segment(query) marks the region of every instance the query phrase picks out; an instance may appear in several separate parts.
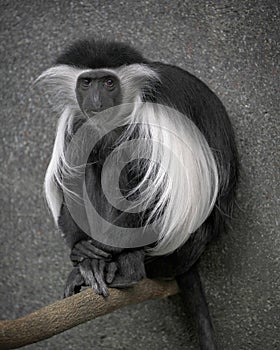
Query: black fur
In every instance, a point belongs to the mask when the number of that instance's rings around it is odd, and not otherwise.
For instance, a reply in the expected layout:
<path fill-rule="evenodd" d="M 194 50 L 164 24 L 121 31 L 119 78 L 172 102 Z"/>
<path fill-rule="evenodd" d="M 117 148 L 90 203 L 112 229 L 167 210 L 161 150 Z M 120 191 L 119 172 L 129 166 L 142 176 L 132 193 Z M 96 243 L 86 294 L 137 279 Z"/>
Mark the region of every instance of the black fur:
<path fill-rule="evenodd" d="M 84 68 L 89 68 L 93 69 L 100 68 L 113 68 L 136 63 L 146 63 L 146 61 L 139 52 L 128 45 L 123 43 L 105 41 L 96 41 L 92 39 L 87 40 L 82 40 L 77 42 L 60 55 L 56 61 L 56 64 L 64 64 Z"/>
<path fill-rule="evenodd" d="M 192 312 L 196 314 L 196 318 L 199 325 L 201 349 L 216 349 L 215 345 L 210 318 L 198 274 L 195 270 L 195 265 L 209 242 L 215 237 L 225 231 L 227 218 L 231 217 L 239 171 L 237 151 L 232 127 L 226 111 L 218 97 L 199 79 L 187 72 L 177 67 L 147 60 L 138 52 L 126 44 L 102 41 L 87 40 L 77 42 L 66 50 L 57 60 L 55 64 L 65 64 L 85 68 L 112 68 L 135 63 L 145 64 L 157 72 L 160 77 L 160 81 L 154 82 L 147 90 L 143 91 L 143 101 L 150 101 L 171 106 L 191 118 L 205 137 L 213 153 L 218 165 L 219 176 L 222 180 L 216 204 L 211 214 L 199 229 L 194 233 L 184 245 L 170 255 L 145 259 L 143 249 L 117 249 L 103 245 L 94 241 L 83 232 L 73 221 L 65 205 L 62 206 L 59 221 L 59 226 L 64 233 L 69 246 L 73 249 L 78 242 L 84 240 L 90 240 L 91 244 L 110 253 L 117 265 L 118 270 L 115 275 L 116 281 L 115 286 L 119 287 L 129 285 L 129 281 L 134 282 L 142 278 L 147 274 L 148 277 L 175 277 L 182 289 L 190 288 L 189 284 L 193 283 L 194 287 L 190 290 L 195 294 L 193 298 L 200 302 L 200 307 L 192 308 Z M 86 179 L 88 187 L 92 194 L 92 200 L 96 202 L 103 214 L 108 210 L 108 206 L 104 205 L 104 196 L 101 192 L 100 175 L 102 164 L 102 151 L 91 154 L 94 165 L 89 161 L 87 168 Z M 80 286 L 82 281 L 75 268 L 74 278 Z M 68 289 L 74 292 L 78 287 L 69 282 Z M 183 297 L 190 297 L 189 291 L 183 290 Z M 135 216 L 134 225 L 140 218 Z M 129 179 L 129 171 L 124 175 Z M 100 268 L 96 273 L 103 274 Z M 106 268 L 112 270 L 115 266 Z M 202 322 L 206 317 L 207 323 Z M 83 259 L 88 257 L 81 255 Z M 114 287 L 114 281 L 110 284 Z"/>

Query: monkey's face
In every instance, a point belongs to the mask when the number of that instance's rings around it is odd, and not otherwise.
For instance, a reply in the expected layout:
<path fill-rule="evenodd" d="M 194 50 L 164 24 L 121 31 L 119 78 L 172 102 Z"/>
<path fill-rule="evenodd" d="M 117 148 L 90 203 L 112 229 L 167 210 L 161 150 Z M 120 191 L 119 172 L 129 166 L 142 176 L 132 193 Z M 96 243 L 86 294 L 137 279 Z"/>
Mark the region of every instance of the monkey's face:
<path fill-rule="evenodd" d="M 80 75 L 77 80 L 76 89 L 76 94 L 77 100 L 82 112 L 89 117 L 99 112 L 111 107 L 121 104 L 122 98 L 120 83 L 118 77 L 110 72 L 103 70 L 85 72 Z"/>

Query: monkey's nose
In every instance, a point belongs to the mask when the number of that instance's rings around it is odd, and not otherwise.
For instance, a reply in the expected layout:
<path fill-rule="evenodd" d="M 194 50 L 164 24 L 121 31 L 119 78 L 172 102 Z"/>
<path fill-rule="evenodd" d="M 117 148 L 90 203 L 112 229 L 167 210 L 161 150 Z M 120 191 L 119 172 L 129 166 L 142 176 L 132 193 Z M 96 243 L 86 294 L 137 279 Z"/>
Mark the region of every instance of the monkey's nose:
<path fill-rule="evenodd" d="M 94 95 L 91 99 L 91 105 L 89 107 L 90 110 L 95 113 L 100 112 L 102 109 L 102 102 L 100 98 L 95 96 Z"/>
<path fill-rule="evenodd" d="M 101 99 L 96 97 L 90 96 L 86 96 L 85 98 L 81 100 L 80 105 L 80 107 L 83 113 L 90 117 L 94 115 L 103 110 L 103 107 Z"/>

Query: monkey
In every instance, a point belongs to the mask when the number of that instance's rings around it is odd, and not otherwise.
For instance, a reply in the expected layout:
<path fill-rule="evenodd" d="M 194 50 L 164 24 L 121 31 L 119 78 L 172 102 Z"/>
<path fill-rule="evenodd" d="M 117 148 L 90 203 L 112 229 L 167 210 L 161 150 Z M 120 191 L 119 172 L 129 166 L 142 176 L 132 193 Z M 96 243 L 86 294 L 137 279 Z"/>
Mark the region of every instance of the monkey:
<path fill-rule="evenodd" d="M 70 256 L 73 266 L 66 282 L 64 296 L 68 297 L 80 291 L 83 286 L 89 286 L 106 298 L 109 294 L 108 287 L 128 288 L 144 278 L 175 278 L 179 285 L 184 302 L 191 312 L 197 325 L 201 349 L 216 349 L 217 345 L 207 304 L 197 267 L 198 262 L 208 243 L 226 231 L 228 220 L 232 215 L 239 175 L 239 163 L 233 128 L 225 108 L 220 100 L 205 83 L 187 71 L 175 66 L 147 59 L 130 45 L 113 41 L 86 39 L 75 42 L 60 54 L 53 66 L 42 73 L 38 79 L 45 87 L 54 100 L 54 108 L 59 115 L 56 137 L 50 162 L 46 172 L 44 187 L 47 201 L 55 221 L 71 251 Z M 131 208 L 139 206 L 136 212 L 123 210 L 108 200 L 104 191 L 104 182 L 108 187 L 112 182 L 120 189 L 117 198 L 121 197 Z M 124 155 L 110 165 L 107 179 L 103 180 L 103 172 L 108 159 L 123 142 L 133 145 L 126 160 Z M 83 190 L 86 189 L 89 206 L 78 196 L 76 187 L 68 184 L 79 177 L 79 166 L 83 166 L 82 174 Z M 77 151 L 86 142 L 92 144 L 83 160 L 76 166 L 71 163 L 76 156 Z M 106 232 L 95 217 L 102 217 L 103 224 L 114 223 Z M 131 242 L 127 232 L 136 232 Z M 115 120 L 106 132 L 104 125 L 110 125 Z"/>

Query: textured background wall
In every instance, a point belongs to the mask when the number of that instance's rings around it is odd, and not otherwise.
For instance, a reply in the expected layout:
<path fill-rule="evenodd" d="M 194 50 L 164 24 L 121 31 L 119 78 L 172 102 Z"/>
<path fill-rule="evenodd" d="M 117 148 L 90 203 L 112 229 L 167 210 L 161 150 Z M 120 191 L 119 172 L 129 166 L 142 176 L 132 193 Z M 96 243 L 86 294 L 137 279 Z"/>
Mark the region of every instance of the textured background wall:
<path fill-rule="evenodd" d="M 1 238 L 1 318 L 16 318 L 61 298 L 65 278 L 70 268 L 69 253 L 53 224 L 43 198 L 42 188 L 43 178 L 51 153 L 57 117 L 51 113 L 48 102 L 39 90 L 33 86 L 34 79 L 45 69 L 49 67 L 63 46 L 76 39 L 89 35 L 127 41 L 133 44 L 149 58 L 178 65 L 197 75 L 215 91 L 228 109 L 236 132 L 242 167 L 242 176 L 238 197 L 239 208 L 236 212 L 231 231 L 210 247 L 201 261 L 200 266 L 221 349 L 240 350 L 279 349 L 280 336 L 279 255 L 280 246 L 279 229 L 279 168 L 279 77 L 279 1 L 126 1 L 2 1 L 0 3 L 0 78 L 0 122 L 1 146 L 0 150 Z M 154 349 L 198 349 L 192 328 L 182 311 L 179 297 L 166 300 L 150 302 L 127 308 L 75 328 L 44 342 L 27 347 L 31 349 L 146 349 L 150 346 Z"/>

